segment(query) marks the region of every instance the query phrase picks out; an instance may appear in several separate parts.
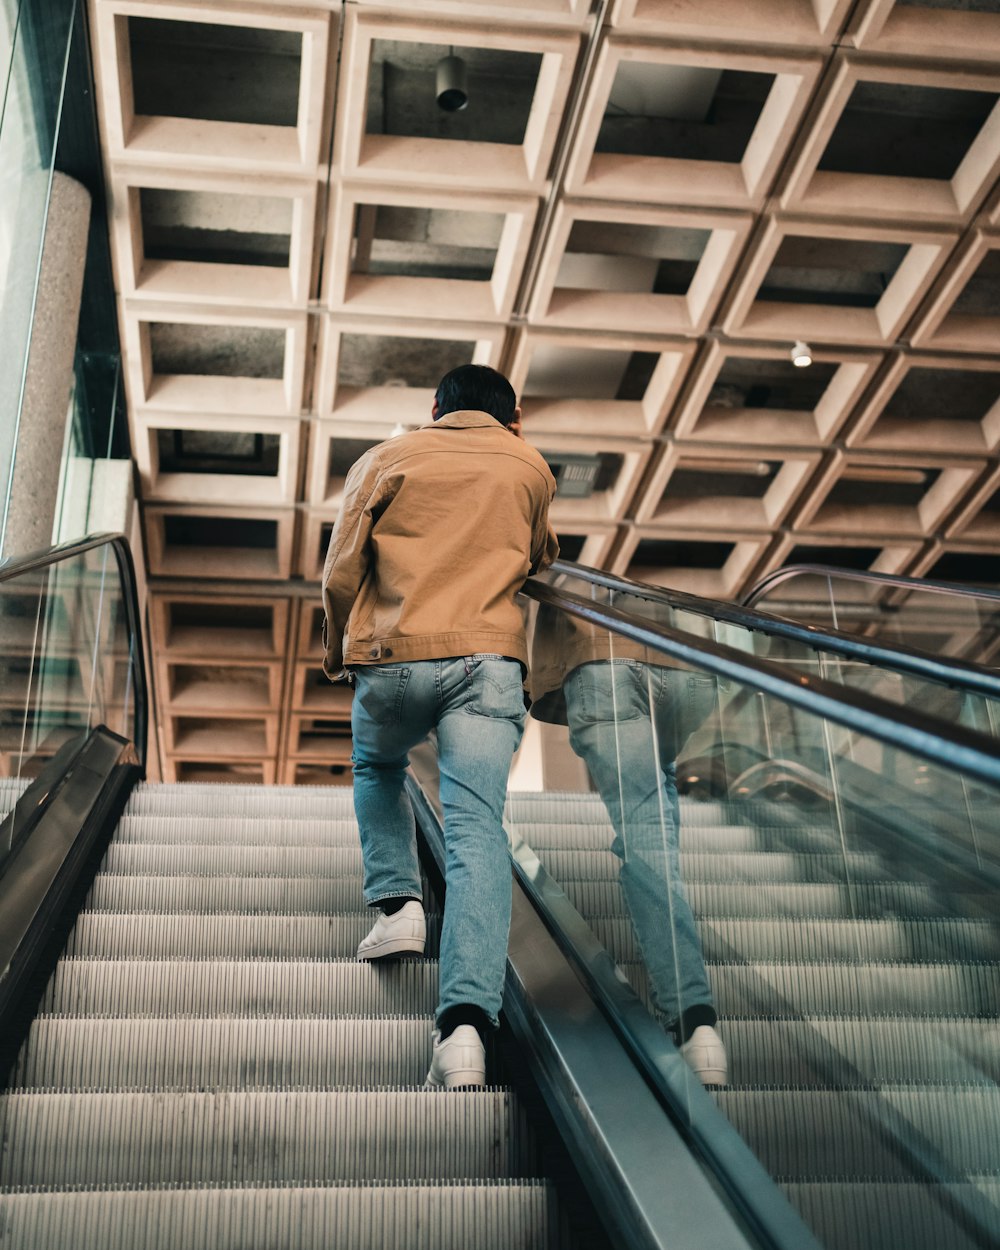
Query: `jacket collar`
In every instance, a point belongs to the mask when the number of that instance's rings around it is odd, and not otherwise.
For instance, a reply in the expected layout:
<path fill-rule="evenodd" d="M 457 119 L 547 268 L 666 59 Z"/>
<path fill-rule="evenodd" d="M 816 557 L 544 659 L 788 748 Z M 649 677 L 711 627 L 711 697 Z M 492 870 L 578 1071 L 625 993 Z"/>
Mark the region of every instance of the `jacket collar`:
<path fill-rule="evenodd" d="M 485 412 L 474 410 L 458 410 L 445 415 L 419 428 L 428 429 L 444 428 L 449 429 L 476 428 L 493 427 L 500 429 L 506 429 L 501 423 Z"/>

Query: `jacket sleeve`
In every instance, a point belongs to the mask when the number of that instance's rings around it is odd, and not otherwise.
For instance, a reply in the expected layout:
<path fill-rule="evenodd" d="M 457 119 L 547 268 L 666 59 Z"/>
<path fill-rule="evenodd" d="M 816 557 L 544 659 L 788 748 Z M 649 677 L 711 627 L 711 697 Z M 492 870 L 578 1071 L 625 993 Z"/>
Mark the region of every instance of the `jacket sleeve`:
<path fill-rule="evenodd" d="M 530 575 L 536 574 L 549 567 L 559 554 L 559 544 L 558 539 L 548 520 L 549 505 L 555 493 L 555 482 L 549 473 L 548 494 L 536 515 L 533 524 Z"/>
<path fill-rule="evenodd" d="M 371 566 L 370 543 L 373 520 L 373 510 L 381 488 L 378 461 L 366 454 L 353 466 L 346 479 L 344 502 L 330 539 L 322 580 L 324 613 L 323 629 L 324 671 L 332 681 L 344 676 L 344 639 L 353 606 Z"/>

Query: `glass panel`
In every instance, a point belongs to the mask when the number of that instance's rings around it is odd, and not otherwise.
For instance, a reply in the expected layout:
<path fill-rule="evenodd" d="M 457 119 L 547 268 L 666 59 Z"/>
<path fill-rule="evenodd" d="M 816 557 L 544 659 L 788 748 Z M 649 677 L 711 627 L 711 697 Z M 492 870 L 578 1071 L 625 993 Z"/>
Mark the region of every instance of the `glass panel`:
<path fill-rule="evenodd" d="M 511 777 L 507 825 L 520 861 L 530 870 L 534 856 L 569 897 L 664 1032 L 692 1044 L 685 1057 L 714 1088 L 712 1096 L 826 1246 L 986 1245 L 1000 1233 L 1000 1192 L 995 1184 L 1000 970 L 1000 795 L 935 760 L 882 744 L 843 726 L 737 682 L 687 667 L 545 605 L 531 604 L 532 720 Z M 735 631 L 689 613 L 671 613 L 673 627 L 697 626 L 689 635 L 738 644 Z M 687 1081 L 688 1114 L 694 1125 L 711 1110 Z M 619 595 L 588 587 L 589 597 L 622 603 Z M 745 652 L 771 644 L 741 640 Z"/>
<path fill-rule="evenodd" d="M 928 652 L 946 658 L 954 658 L 991 667 L 1000 666 L 1000 592 L 970 587 L 966 594 L 932 586 L 908 587 L 839 570 L 835 575 L 804 572 L 772 585 L 753 605 L 763 611 Z M 956 580 L 963 580 L 957 569 Z"/>
<path fill-rule="evenodd" d="M 947 683 L 896 672 L 891 669 L 841 656 L 813 645 L 720 621 L 707 615 L 657 602 L 655 588 L 647 598 L 639 587 L 630 592 L 602 590 L 577 577 L 548 574 L 545 579 L 573 593 L 593 598 L 644 620 L 720 642 L 738 651 L 789 667 L 804 680 L 814 677 L 879 697 L 927 715 L 992 736 L 1000 735 L 1000 700 L 955 688 Z M 833 605 L 831 590 L 826 588 L 828 604 Z M 942 609 L 935 604 L 934 610 L 940 615 Z M 1000 621 L 1000 599 L 996 602 Z M 828 625 L 836 627 L 836 616 Z M 974 612 L 980 609 L 972 599 Z M 864 583 L 848 583 L 853 588 Z"/>
<path fill-rule="evenodd" d="M 0 806 L 5 812 L 14 806 L 21 789 L 63 748 L 101 724 L 134 743 L 137 735 L 135 697 L 137 665 L 117 563 L 112 548 L 107 545 L 43 569 L 0 582 L 0 635 L 5 640 L 0 665 Z M 10 849 L 11 827 L 0 837 L 0 868 Z"/>

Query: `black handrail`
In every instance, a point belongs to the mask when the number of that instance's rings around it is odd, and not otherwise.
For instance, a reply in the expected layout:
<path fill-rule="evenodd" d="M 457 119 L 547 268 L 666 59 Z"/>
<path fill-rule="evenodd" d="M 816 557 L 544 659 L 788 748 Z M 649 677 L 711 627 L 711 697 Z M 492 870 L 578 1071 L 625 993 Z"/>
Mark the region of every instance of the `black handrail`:
<path fill-rule="evenodd" d="M 941 659 L 921 651 L 885 641 L 874 641 L 828 627 L 799 622 L 747 607 L 704 598 L 673 589 L 649 585 L 568 561 L 556 560 L 551 567 L 551 571 L 710 619 L 737 625 L 751 631 L 786 639 L 864 663 L 928 680 L 987 697 L 1000 698 L 1000 673 L 957 659 Z"/>
<path fill-rule="evenodd" d="M 11 581 L 27 573 L 38 571 L 104 546 L 111 546 L 115 556 L 124 600 L 130 639 L 130 654 L 135 682 L 135 750 L 144 772 L 147 758 L 149 700 L 145 668 L 145 659 L 134 562 L 127 537 L 121 533 L 100 533 L 60 544 L 22 556 L 0 561 L 0 583 Z"/>
<path fill-rule="evenodd" d="M 655 623 L 643 621 L 622 611 L 556 588 L 531 578 L 523 587 L 526 595 L 694 667 L 776 697 L 797 708 L 921 757 L 939 766 L 949 767 L 992 786 L 1000 786 L 1000 745 L 994 739 L 853 689 L 839 686 L 808 674 L 790 672 L 785 666 L 747 654 L 720 643 Z"/>
<path fill-rule="evenodd" d="M 1000 590 L 994 590 L 987 587 L 975 587 L 964 584 L 926 580 L 899 575 L 846 569 L 818 564 L 796 564 L 782 567 L 762 577 L 741 599 L 742 607 L 751 608 L 776 585 L 799 576 L 811 575 L 835 577 L 841 579 L 885 586 L 953 596 L 994 600 L 1000 609 Z"/>

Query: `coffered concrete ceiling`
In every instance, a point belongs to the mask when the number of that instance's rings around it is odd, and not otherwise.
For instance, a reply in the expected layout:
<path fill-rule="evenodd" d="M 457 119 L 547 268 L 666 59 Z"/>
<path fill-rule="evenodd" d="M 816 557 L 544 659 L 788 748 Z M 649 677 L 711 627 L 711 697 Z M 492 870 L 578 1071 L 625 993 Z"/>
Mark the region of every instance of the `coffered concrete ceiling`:
<path fill-rule="evenodd" d="M 996 0 L 506 0 L 347 2 L 90 0 L 133 444 L 141 475 L 163 766 L 168 778 L 239 775 L 291 781 L 336 779 L 350 758 L 343 693 L 326 686 L 319 671 L 318 573 L 349 465 L 370 444 L 426 421 L 437 377 L 463 360 L 490 363 L 508 372 L 523 399 L 526 435 L 558 469 L 567 456 L 590 457 L 589 489 L 565 485 L 553 510 L 567 556 L 712 597 L 733 598 L 769 569 L 800 558 L 968 580 L 1000 581 L 1000 14 Z M 465 62 L 469 107 L 448 113 L 435 101 L 435 68 L 449 54 Z M 812 367 L 791 365 L 795 340 L 811 345 Z"/>

